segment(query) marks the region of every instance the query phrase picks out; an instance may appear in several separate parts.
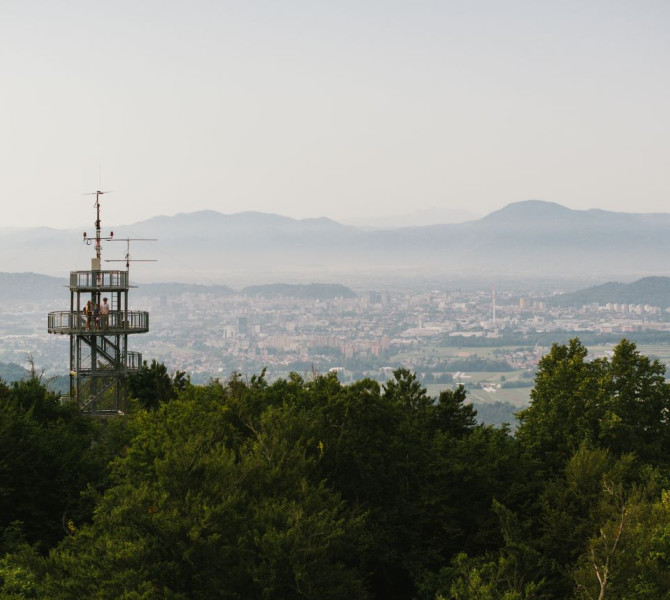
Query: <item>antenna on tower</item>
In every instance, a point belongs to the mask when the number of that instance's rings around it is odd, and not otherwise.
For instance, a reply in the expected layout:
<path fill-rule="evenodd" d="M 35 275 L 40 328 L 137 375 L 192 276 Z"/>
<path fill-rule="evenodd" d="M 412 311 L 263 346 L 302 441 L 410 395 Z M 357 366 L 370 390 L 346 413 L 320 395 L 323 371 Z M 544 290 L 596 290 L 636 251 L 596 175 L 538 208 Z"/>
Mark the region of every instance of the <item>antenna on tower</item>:
<path fill-rule="evenodd" d="M 83 194 L 84 195 L 95 195 L 96 197 L 94 205 L 96 212 L 96 219 L 95 223 L 96 231 L 95 244 L 97 264 L 97 270 L 100 268 L 101 250 L 101 240 L 111 240 L 113 237 L 113 231 L 109 237 L 101 237 L 101 230 L 100 207 L 100 196 L 105 194 L 112 193 L 112 191 L 102 191 L 98 190 L 95 192 Z M 90 245 L 92 242 L 91 238 L 87 237 L 87 233 L 85 231 L 83 235 L 85 244 Z M 94 270 L 96 267 L 94 263 Z"/>
<path fill-rule="evenodd" d="M 129 273 L 130 262 L 156 262 L 156 259 L 135 259 L 131 258 L 130 249 L 130 242 L 141 241 L 157 241 L 157 238 L 118 238 L 109 241 L 116 241 L 121 242 L 125 241 L 127 244 L 127 250 L 124 259 L 106 259 L 105 262 L 126 262 L 126 269 Z"/>
<path fill-rule="evenodd" d="M 114 238 L 114 234 L 112 230 L 109 236 L 103 237 L 101 233 L 100 204 L 100 196 L 105 194 L 112 193 L 112 191 L 103 191 L 97 190 L 96 192 L 88 193 L 83 195 L 96 195 L 94 206 L 96 210 L 96 219 L 95 223 L 96 231 L 95 243 L 96 253 L 96 258 L 92 260 L 92 270 L 100 270 L 101 252 L 101 241 L 125 241 L 127 244 L 127 251 L 124 259 L 106 259 L 105 262 L 125 262 L 127 271 L 129 271 L 130 262 L 156 262 L 156 259 L 132 259 L 130 253 L 130 241 L 157 241 L 157 238 Z M 83 236 L 85 244 L 91 245 L 94 241 L 84 232 Z"/>

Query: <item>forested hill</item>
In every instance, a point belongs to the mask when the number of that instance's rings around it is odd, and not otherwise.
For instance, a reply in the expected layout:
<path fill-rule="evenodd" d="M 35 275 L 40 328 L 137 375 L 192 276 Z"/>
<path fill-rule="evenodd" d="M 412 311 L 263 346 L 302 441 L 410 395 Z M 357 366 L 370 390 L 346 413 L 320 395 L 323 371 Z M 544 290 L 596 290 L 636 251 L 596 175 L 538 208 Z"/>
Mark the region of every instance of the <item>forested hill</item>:
<path fill-rule="evenodd" d="M 64 294 L 63 288 L 68 285 L 68 281 L 64 278 L 59 278 L 33 273 L 6 273 L 0 272 L 0 300 L 4 305 L 8 302 L 14 302 L 18 300 L 31 300 L 48 298 L 53 298 Z"/>
<path fill-rule="evenodd" d="M 27 378 L 31 374 L 28 370 L 15 363 L 8 363 L 0 362 L 0 379 L 6 382 L 13 382 Z"/>
<path fill-rule="evenodd" d="M 670 307 L 670 277 L 646 277 L 628 284 L 623 283 L 611 282 L 570 293 L 552 297 L 547 300 L 553 306 L 580 306 L 593 303 L 604 304 L 608 303 L 641 304 L 647 304 L 660 307 L 664 309 Z"/>
<path fill-rule="evenodd" d="M 245 287 L 241 292 L 245 295 L 252 296 L 275 297 L 284 297 L 308 299 L 330 300 L 336 298 L 356 298 L 355 292 L 346 286 L 339 284 L 326 284 L 322 283 L 302 284 L 292 284 L 278 283 L 274 284 L 258 285 Z"/>
<path fill-rule="evenodd" d="M 281 297 L 328 300 L 336 298 L 355 298 L 357 293 L 342 284 L 331 283 L 291 284 L 285 283 L 263 284 L 246 287 L 240 292 L 226 285 L 214 284 L 206 285 L 190 283 L 164 282 L 166 283 L 141 283 L 132 293 L 138 297 L 164 295 L 171 296 L 187 293 L 215 293 L 219 295 L 229 295 L 241 293 L 250 296 Z M 0 300 L 12 303 L 18 300 L 25 300 L 38 298 L 47 299 L 63 296 L 66 292 L 62 289 L 68 285 L 67 279 L 31 273 L 0 273 Z"/>
<path fill-rule="evenodd" d="M 410 371 L 399 368 L 385 385 L 368 379 L 344 386 L 333 373 L 304 379 L 296 374 L 269 384 L 261 374 L 194 386 L 182 372 L 172 375 L 155 361 L 130 377 L 131 404 L 124 418 L 100 421 L 84 417 L 70 404 L 63 405 L 34 378 L 0 387 L 0 598 L 111 599 L 280 598 L 284 600 L 567 600 L 606 599 L 666 600 L 670 599 L 670 393 L 663 365 L 639 354 L 634 345 L 623 340 L 608 358 L 593 360 L 577 339 L 553 347 L 538 365 L 531 405 L 520 413 L 517 431 L 479 425 L 462 387 L 431 398 Z"/>

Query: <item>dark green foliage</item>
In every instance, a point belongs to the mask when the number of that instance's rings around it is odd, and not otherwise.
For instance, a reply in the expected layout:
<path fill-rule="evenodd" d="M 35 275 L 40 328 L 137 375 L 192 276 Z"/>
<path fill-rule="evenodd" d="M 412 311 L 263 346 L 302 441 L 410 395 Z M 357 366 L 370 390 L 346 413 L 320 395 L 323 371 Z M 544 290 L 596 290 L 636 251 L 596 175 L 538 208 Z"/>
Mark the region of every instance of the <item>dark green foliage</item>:
<path fill-rule="evenodd" d="M 235 374 L 224 386 L 216 381 L 205 387 L 186 386 L 169 402 L 159 402 L 155 411 L 139 413 L 131 426 L 136 435 L 125 452 L 112 461 L 114 478 L 98 493 L 93 523 L 72 523 L 69 536 L 43 563 L 16 558 L 19 571 L 29 565 L 39 593 L 47 597 L 115 597 L 232 598 L 260 597 L 305 598 L 409 598 L 419 592 L 419 581 L 430 598 L 431 576 L 463 548 L 476 552 L 495 549 L 500 541 L 497 518 L 492 508 L 494 494 L 516 507 L 523 486 L 511 482 L 519 474 L 517 446 L 507 432 L 476 425 L 476 412 L 466 402 L 463 388 L 443 393 L 437 401 L 431 399 L 412 373 L 401 368 L 384 387 L 369 379 L 344 387 L 333 374 L 307 381 L 294 374 L 269 386 L 262 374 L 247 381 Z M 155 366 L 152 373 L 165 383 L 167 373 Z"/>
<path fill-rule="evenodd" d="M 663 366 L 640 355 L 633 344 L 624 340 L 615 348 L 611 358 L 589 360 L 587 351 L 577 339 L 566 346 L 555 345 L 539 364 L 535 387 L 531 393 L 531 406 L 520 414 L 518 437 L 537 469 L 536 478 L 545 484 L 536 504 L 529 513 L 533 523 L 527 538 L 543 557 L 543 575 L 552 598 L 566 597 L 574 591 L 575 581 L 568 576 L 579 556 L 588 564 L 589 544 L 611 549 L 612 531 L 606 542 L 599 541 L 599 531 L 605 526 L 615 529 L 616 515 L 604 516 L 603 506 L 611 506 L 615 499 L 644 488 L 648 499 L 658 498 L 659 490 L 667 487 L 666 475 L 668 471 L 670 388 L 665 380 Z M 610 584 L 615 567 L 613 553 L 609 558 Z M 620 510 L 627 510 L 618 499 Z"/>
<path fill-rule="evenodd" d="M 494 510 L 499 519 L 503 540 L 503 544 L 498 552 L 470 558 L 466 553 L 459 553 L 448 567 L 443 568 L 436 579 L 439 598 L 447 597 L 453 600 L 538 600 L 544 597 L 545 582 L 539 578 L 537 570 L 541 557 L 524 538 L 524 531 L 514 513 L 499 503 L 494 501 Z"/>
<path fill-rule="evenodd" d="M 365 598 L 361 577 L 351 562 L 353 545 L 363 522 L 316 474 L 318 456 L 308 434 L 310 428 L 303 415 L 269 406 L 256 415 L 252 399 L 265 385 L 260 379 L 248 386 L 235 379 L 225 388 L 216 382 L 205 388 L 191 388 L 180 398 L 141 418 L 141 430 L 123 458 L 114 461 L 114 483 L 97 504 L 94 523 L 78 532 L 51 555 L 44 590 L 45 596 L 64 598 L 118 598 L 133 592 L 137 597 L 208 598 Z"/>
<path fill-rule="evenodd" d="M 45 390 L 37 377 L 10 385 L 0 383 L 0 598 L 339 598 L 489 600 L 670 599 L 670 482 L 668 405 L 670 396 L 662 365 L 639 354 L 632 342 L 620 342 L 610 358 L 592 360 L 579 340 L 565 345 L 555 345 L 539 366 L 529 408 L 522 412 L 517 436 L 505 427 L 481 426 L 462 386 L 431 399 L 413 372 L 399 368 L 385 385 L 368 379 L 344 386 L 334 374 L 289 377 L 269 384 L 264 373 L 247 379 L 237 373 L 227 381 L 194 387 L 182 373 L 171 377 L 163 364 L 146 365 L 132 384 L 139 410 L 124 419 L 100 422 L 84 419 Z"/>
<path fill-rule="evenodd" d="M 161 403 L 168 402 L 176 397 L 178 391 L 183 389 L 191 382 L 185 372 L 176 371 L 171 377 L 164 363 L 159 363 L 154 359 L 149 367 L 145 360 L 140 371 L 130 375 L 128 384 L 130 397 L 138 400 L 141 406 L 147 410 L 156 410 Z"/>
<path fill-rule="evenodd" d="M 515 492 L 506 479 L 515 471 L 515 445 L 505 430 L 496 431 L 475 425 L 476 412 L 465 401 L 464 388 L 442 393 L 437 403 L 427 396 L 413 373 L 400 368 L 381 391 L 378 383 L 367 380 L 342 388 L 334 377 L 320 378 L 311 385 L 322 391 L 324 423 L 321 427 L 325 450 L 320 466 L 327 478 L 351 505 L 365 509 L 368 514 L 366 531 L 367 541 L 361 554 L 364 570 L 370 572 L 373 595 L 378 598 L 407 598 L 416 593 L 417 582 L 432 570 L 437 569 L 465 544 L 481 549 L 497 543 L 496 527 L 491 509 L 493 494 L 498 492 L 507 499 Z M 492 460 L 501 468 L 491 470 Z"/>
<path fill-rule="evenodd" d="M 435 410 L 438 430 L 442 432 L 458 438 L 462 438 L 474 428 L 477 422 L 477 412 L 471 404 L 465 404 L 466 398 L 465 388 L 461 385 L 455 390 L 446 390 L 440 393 Z"/>
<path fill-rule="evenodd" d="M 45 550 L 52 546 L 66 534 L 68 521 L 79 522 L 91 517 L 91 501 L 80 494 L 89 486 L 98 487 L 106 476 L 107 459 L 103 452 L 107 446 L 98 434 L 101 424 L 81 417 L 73 405 L 62 405 L 54 394 L 47 391 L 40 381 L 34 377 L 24 381 L 16 382 L 10 387 L 0 383 L 0 525 L 4 551 L 24 540 Z M 97 441 L 97 445 L 95 451 L 91 445 Z"/>
<path fill-rule="evenodd" d="M 495 401 L 497 402 L 473 403 L 473 407 L 476 409 L 478 422 L 488 425 L 502 426 L 503 424 L 507 424 L 514 430 L 518 422 L 516 415 L 519 410 L 519 407 L 507 402 Z"/>
<path fill-rule="evenodd" d="M 520 426 L 517 435 L 531 453 L 538 457 L 546 468 L 554 472 L 559 472 L 583 442 L 608 449 L 616 454 L 633 453 L 645 461 L 658 465 L 667 465 L 670 457 L 670 386 L 665 382 L 664 365 L 640 355 L 633 344 L 624 340 L 617 346 L 611 359 L 587 360 L 587 349 L 576 339 L 566 346 L 554 345 L 549 353 L 540 361 L 529 408 L 519 413 Z"/>

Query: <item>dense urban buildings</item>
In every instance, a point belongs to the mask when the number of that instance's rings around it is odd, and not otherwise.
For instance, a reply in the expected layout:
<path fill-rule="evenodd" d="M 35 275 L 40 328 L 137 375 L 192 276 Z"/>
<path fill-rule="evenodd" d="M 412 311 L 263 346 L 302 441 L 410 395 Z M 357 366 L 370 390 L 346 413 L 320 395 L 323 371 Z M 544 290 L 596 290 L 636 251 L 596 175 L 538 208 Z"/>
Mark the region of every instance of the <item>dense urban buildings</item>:
<path fill-rule="evenodd" d="M 499 390 L 497 398 L 509 399 L 502 390 L 531 385 L 535 365 L 553 342 L 579 336 L 612 343 L 622 337 L 647 336 L 652 340 L 670 330 L 669 314 L 663 307 L 640 304 L 594 303 L 577 307 L 554 306 L 551 294 L 515 290 L 495 291 L 495 302 L 492 290 L 356 290 L 348 297 L 321 297 L 303 298 L 272 294 L 261 289 L 252 294 L 228 293 L 217 288 L 161 285 L 140 287 L 135 297 L 138 310 L 152 310 L 152 330 L 136 344 L 145 359 L 163 361 L 170 369 L 187 371 L 196 382 L 216 377 L 224 379 L 234 372 L 249 376 L 266 368 L 269 380 L 287 376 L 292 371 L 302 374 L 335 370 L 343 382 L 369 377 L 384 381 L 395 367 L 402 366 L 415 371 L 426 384 L 443 385 L 465 384 L 472 389 Z M 47 336 L 43 313 L 58 306 L 59 299 L 37 298 L 29 302 L 5 303 L 0 328 L 0 362 L 24 364 L 30 354 L 47 377 L 65 374 L 67 363 L 67 345 L 57 336 Z"/>

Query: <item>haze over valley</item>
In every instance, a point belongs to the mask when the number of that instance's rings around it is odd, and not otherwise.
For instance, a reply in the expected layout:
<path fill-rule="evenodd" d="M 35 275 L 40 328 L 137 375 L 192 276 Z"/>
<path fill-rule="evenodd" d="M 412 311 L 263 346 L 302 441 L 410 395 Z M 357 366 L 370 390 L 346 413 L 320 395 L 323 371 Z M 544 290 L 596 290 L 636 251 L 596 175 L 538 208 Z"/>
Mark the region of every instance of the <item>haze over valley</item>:
<path fill-rule="evenodd" d="M 631 281 L 645 275 L 670 275 L 670 214 L 641 214 L 591 210 L 574 210 L 552 203 L 533 200 L 513 203 L 482 218 L 460 223 L 372 230 L 339 223 L 327 218 L 297 220 L 272 214 L 250 212 L 227 215 L 208 210 L 157 217 L 128 225 L 105 225 L 105 236 L 112 230 L 118 242 L 104 244 L 104 257 L 122 262 L 127 250 L 123 238 L 157 238 L 155 242 L 131 242 L 131 258 L 157 259 L 157 263 L 136 263 L 131 270 L 135 280 L 231 285 L 241 287 L 257 283 L 284 282 L 337 282 L 356 286 L 369 281 L 377 285 L 449 285 L 460 282 L 564 281 L 564 285 L 585 287 L 610 280 Z M 74 268 L 88 268 L 90 248 L 81 243 L 81 231 L 42 228 L 0 229 L 0 270 L 7 272 L 36 272 L 60 277 Z"/>
<path fill-rule="evenodd" d="M 670 600 L 670 177 L 670 4 L 667 0 L 559 2 L 477 0 L 462 2 L 248 0 L 244 2 L 7 2 L 0 3 L 2 90 L 0 132 L 0 599 L 45 599 L 514 600 Z"/>

